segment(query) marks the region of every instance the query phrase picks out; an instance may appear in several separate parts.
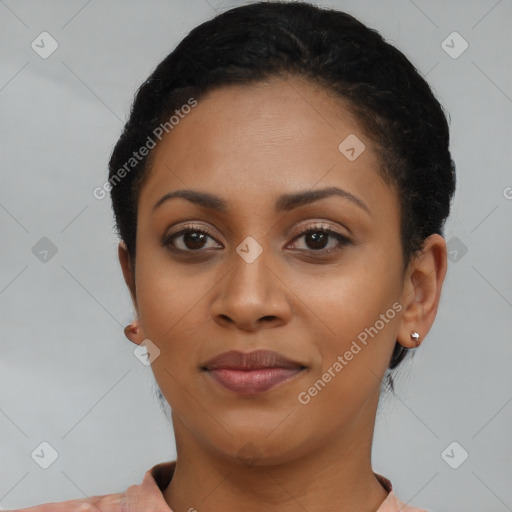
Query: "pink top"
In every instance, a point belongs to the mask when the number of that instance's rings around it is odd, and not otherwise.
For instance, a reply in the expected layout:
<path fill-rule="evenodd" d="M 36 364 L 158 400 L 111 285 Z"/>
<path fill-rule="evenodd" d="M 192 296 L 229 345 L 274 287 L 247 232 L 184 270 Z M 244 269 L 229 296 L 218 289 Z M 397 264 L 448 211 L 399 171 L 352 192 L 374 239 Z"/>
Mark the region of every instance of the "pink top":
<path fill-rule="evenodd" d="M 93 496 L 89 498 L 70 500 L 58 503 L 49 503 L 27 508 L 12 510 L 7 512 L 96 512 L 104 512 L 173 512 L 165 501 L 162 493 L 169 484 L 174 472 L 176 461 L 158 463 L 145 473 L 142 484 L 130 486 L 124 493 Z M 376 512 L 428 512 L 423 509 L 409 506 L 399 500 L 393 492 L 391 482 L 381 475 L 374 473 L 379 481 L 389 493 Z"/>

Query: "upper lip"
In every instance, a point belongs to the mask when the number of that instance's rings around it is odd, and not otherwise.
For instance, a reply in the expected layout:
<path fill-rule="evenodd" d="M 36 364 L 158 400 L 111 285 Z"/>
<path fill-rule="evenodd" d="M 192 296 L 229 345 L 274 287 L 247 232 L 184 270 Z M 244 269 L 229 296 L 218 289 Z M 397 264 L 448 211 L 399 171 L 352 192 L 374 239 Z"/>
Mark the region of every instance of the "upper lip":
<path fill-rule="evenodd" d="M 251 370 L 269 368 L 296 368 L 298 367 L 305 368 L 305 366 L 299 363 L 289 359 L 277 352 L 269 350 L 258 350 L 247 353 L 231 350 L 220 354 L 210 359 L 202 365 L 202 369 L 206 370 L 221 369 L 244 370 Z"/>

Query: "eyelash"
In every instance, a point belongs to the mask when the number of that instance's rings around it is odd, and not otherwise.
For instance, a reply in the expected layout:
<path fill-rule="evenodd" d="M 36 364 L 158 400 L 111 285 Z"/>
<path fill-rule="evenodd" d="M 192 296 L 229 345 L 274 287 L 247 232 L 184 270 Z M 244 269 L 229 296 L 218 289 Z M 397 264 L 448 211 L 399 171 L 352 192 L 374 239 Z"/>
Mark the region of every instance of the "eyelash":
<path fill-rule="evenodd" d="M 312 233 L 322 233 L 330 236 L 338 240 L 337 246 L 333 248 L 316 250 L 314 249 L 305 249 L 311 252 L 319 254 L 326 255 L 342 249 L 343 247 L 352 243 L 347 237 L 323 225 L 314 225 L 302 229 L 294 236 L 293 241 L 298 239 L 305 235 Z M 198 253 L 202 251 L 202 249 L 193 250 L 187 249 L 178 249 L 172 246 L 172 241 L 181 236 L 190 233 L 201 233 L 213 239 L 215 238 L 207 231 L 196 227 L 192 225 L 186 225 L 182 230 L 169 236 L 163 241 L 163 245 L 173 252 L 182 253 Z"/>

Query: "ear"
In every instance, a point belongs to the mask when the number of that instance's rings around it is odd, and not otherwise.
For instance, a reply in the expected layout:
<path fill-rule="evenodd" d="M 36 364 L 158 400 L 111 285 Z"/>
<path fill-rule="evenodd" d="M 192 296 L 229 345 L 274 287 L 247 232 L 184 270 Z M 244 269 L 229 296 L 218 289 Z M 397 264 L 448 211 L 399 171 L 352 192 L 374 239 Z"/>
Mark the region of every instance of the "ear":
<path fill-rule="evenodd" d="M 128 250 L 124 241 L 121 241 L 118 246 L 118 255 L 125 282 L 128 287 L 137 316 L 138 316 L 138 309 L 135 284 L 135 278 L 133 270 L 131 266 Z M 134 343 L 139 345 L 144 341 L 145 337 L 138 320 L 135 321 L 125 327 L 124 332 L 127 338 Z"/>
<path fill-rule="evenodd" d="M 414 330 L 420 334 L 420 341 L 424 339 L 429 331 L 436 316 L 441 294 L 442 287 L 447 269 L 447 252 L 445 239 L 441 235 L 432 234 L 425 241 L 422 250 L 411 262 L 406 272 L 401 299 L 403 310 L 397 341 L 406 348 L 415 348 L 417 343 L 409 336 Z"/>

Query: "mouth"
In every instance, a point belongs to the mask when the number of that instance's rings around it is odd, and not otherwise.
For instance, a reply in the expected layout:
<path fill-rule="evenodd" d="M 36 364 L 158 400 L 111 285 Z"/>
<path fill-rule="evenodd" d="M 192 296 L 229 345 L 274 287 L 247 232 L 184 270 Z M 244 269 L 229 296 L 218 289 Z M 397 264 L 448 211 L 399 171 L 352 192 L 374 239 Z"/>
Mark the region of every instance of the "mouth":
<path fill-rule="evenodd" d="M 244 395 L 252 395 L 266 391 L 291 379 L 305 370 L 307 366 L 291 360 L 276 352 L 267 350 L 258 350 L 248 353 L 233 351 L 225 352 L 207 361 L 200 369 L 205 372 L 217 383 L 236 393 Z"/>

